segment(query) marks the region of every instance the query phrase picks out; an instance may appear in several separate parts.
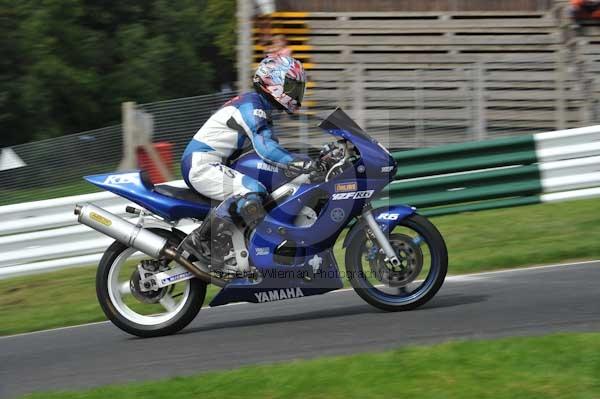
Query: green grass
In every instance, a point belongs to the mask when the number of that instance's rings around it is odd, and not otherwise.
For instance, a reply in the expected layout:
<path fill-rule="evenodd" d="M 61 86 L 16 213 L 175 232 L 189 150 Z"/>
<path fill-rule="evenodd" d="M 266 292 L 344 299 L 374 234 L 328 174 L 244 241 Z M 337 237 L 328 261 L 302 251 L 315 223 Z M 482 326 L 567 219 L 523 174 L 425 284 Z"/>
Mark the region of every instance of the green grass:
<path fill-rule="evenodd" d="M 591 398 L 600 398 L 600 334 L 569 334 L 484 341 L 447 343 L 433 346 L 409 347 L 387 352 L 337 357 L 262 366 L 245 367 L 231 371 L 210 373 L 161 381 L 105 387 L 87 391 L 34 394 L 26 398 L 63 399 L 96 399 L 111 397 L 123 399 L 202 398 L 303 398 L 377 398 L 462 399 Z"/>
<path fill-rule="evenodd" d="M 88 267 L 4 280 L 0 280 L 0 335 L 6 335 L 10 334 L 78 324 L 96 321 L 106 320 L 96 300 L 95 293 L 95 268 Z"/>
<path fill-rule="evenodd" d="M 468 273 L 530 265 L 585 259 L 600 258 L 600 199 L 587 200 L 519 207 L 439 217 L 432 219 L 443 235 L 448 247 L 451 273 Z"/>
<path fill-rule="evenodd" d="M 600 200 L 586 200 L 566 203 L 539 205 L 441 217 L 432 220 L 439 227 L 447 242 L 450 256 L 450 274 L 476 272 L 504 268 L 577 260 L 600 258 Z M 103 320 L 104 316 L 96 302 L 94 277 L 96 269 L 88 267 L 0 281 L 0 335 L 4 335 Z M 340 239 L 334 248 L 338 262 L 343 265 L 343 252 Z M 211 287 L 207 304 L 216 290 Z"/>
<path fill-rule="evenodd" d="M 82 180 L 70 184 L 66 184 L 56 187 L 36 187 L 16 189 L 12 190 L 8 189 L 0 189 L 0 206 L 24 202 L 36 201 L 57 198 L 74 195 L 87 194 L 100 191 L 100 189 L 81 179 Z"/>
<path fill-rule="evenodd" d="M 26 332 L 106 320 L 104 315 L 97 302 L 95 291 L 95 277 L 96 269 L 91 267 L 83 267 L 32 276 L 27 276 L 4 280 L 0 280 L 0 336 Z M 217 291 L 216 287 L 209 286 L 206 304 Z"/>

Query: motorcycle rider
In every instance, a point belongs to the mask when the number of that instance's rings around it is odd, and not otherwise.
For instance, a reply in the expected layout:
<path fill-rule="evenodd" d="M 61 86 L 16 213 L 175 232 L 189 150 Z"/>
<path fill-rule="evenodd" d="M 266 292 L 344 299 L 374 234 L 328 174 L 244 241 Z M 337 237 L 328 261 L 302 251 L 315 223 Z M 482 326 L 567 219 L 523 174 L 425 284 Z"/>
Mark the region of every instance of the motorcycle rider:
<path fill-rule="evenodd" d="M 271 116 L 274 109 L 284 110 L 290 114 L 296 112 L 301 105 L 305 90 L 306 78 L 301 62 L 289 56 L 269 56 L 260 63 L 253 77 L 254 91 L 242 94 L 226 102 L 199 130 L 188 145 L 182 157 L 182 173 L 187 185 L 198 193 L 217 201 L 223 201 L 218 207 L 214 208 L 206 222 L 186 238 L 182 244 L 183 249 L 199 258 L 198 250 L 205 254 L 210 251 L 211 238 L 224 224 L 233 223 L 246 227 L 253 227 L 265 216 L 264 202 L 268 194 L 266 188 L 260 182 L 229 167 L 228 163 L 240 154 L 248 142 L 264 162 L 284 170 L 289 170 L 296 173 L 310 173 L 321 168 L 319 162 L 289 152 L 280 146 L 273 130 Z"/>

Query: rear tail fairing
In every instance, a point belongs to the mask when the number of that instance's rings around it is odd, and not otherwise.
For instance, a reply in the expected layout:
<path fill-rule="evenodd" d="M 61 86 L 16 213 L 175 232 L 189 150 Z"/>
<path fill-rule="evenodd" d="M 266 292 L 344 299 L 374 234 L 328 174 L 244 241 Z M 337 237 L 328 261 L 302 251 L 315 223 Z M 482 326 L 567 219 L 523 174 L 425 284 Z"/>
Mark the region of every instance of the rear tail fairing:
<path fill-rule="evenodd" d="M 112 192 L 137 204 L 153 213 L 162 217 L 168 220 L 174 221 L 185 218 L 197 218 L 202 219 L 207 215 L 210 210 L 211 204 L 208 202 L 193 202 L 170 197 L 154 192 L 152 185 L 144 182 L 138 170 L 133 172 L 105 174 L 86 176 L 85 180 L 105 190 Z"/>

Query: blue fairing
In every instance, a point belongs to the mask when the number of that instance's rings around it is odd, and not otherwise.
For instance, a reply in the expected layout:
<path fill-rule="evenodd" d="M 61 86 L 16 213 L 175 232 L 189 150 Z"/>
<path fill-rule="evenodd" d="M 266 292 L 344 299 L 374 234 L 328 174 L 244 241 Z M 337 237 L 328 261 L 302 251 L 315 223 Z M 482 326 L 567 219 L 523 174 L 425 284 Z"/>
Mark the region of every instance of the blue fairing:
<path fill-rule="evenodd" d="M 86 176 L 84 179 L 101 188 L 114 193 L 131 201 L 168 220 L 177 220 L 185 218 L 194 218 L 203 219 L 210 212 L 211 205 L 209 201 L 203 202 L 193 202 L 174 198 L 159 194 L 143 183 L 138 170 L 134 172 L 105 174 Z"/>
<path fill-rule="evenodd" d="M 396 205 L 392 206 L 379 208 L 372 210 L 372 214 L 384 233 L 393 231 L 394 228 L 399 225 L 402 220 L 416 213 L 416 208 L 405 205 Z M 352 229 L 346 236 L 343 245 L 345 249 L 351 241 L 355 234 L 359 233 L 359 229 Z"/>
<path fill-rule="evenodd" d="M 276 300 L 322 294 L 330 291 L 339 289 L 343 287 L 343 283 L 340 277 L 336 261 L 333 252 L 329 249 L 325 251 L 307 254 L 309 259 L 318 258 L 322 261 L 320 268 L 315 271 L 308 261 L 301 265 L 272 267 L 261 270 L 264 279 L 256 281 L 245 279 L 238 279 L 234 280 L 221 290 L 213 299 L 209 305 L 212 307 L 234 302 L 250 302 L 254 303 L 263 302 L 262 298 L 266 295 L 269 296 L 269 301 L 273 300 L 273 292 L 280 296 L 283 292 L 288 298 L 280 298 Z"/>
<path fill-rule="evenodd" d="M 232 163 L 231 167 L 236 170 L 253 179 L 262 183 L 267 189 L 270 192 L 291 180 L 291 178 L 286 176 L 283 169 L 266 162 L 254 152 L 250 152 L 243 155 L 234 162 Z"/>
<path fill-rule="evenodd" d="M 247 245 L 249 261 L 262 278 L 255 280 L 239 278 L 228 283 L 212 301 L 211 306 L 240 301 L 263 302 L 319 294 L 340 288 L 342 284 L 332 249 L 340 234 L 390 182 L 395 174 L 397 165 L 387 150 L 361 130 L 342 110 L 336 110 L 320 125 L 329 133 L 352 143 L 360 154 L 327 181 L 290 187 L 288 194 L 267 205 L 267 215 L 248 236 Z M 168 197 L 154 191 L 151 185 L 144 184 L 138 172 L 89 176 L 85 179 L 98 186 L 128 199 L 164 218 L 175 221 L 179 219 L 191 217 L 203 219 L 209 211 L 211 204 L 207 200 L 196 202 Z M 255 153 L 249 153 L 241 157 L 232 164 L 233 168 L 263 184 L 269 191 L 273 191 L 291 180 L 281 168 L 268 164 Z M 386 231 L 390 231 L 405 218 L 413 214 L 416 209 L 406 206 L 392 206 L 373 210 L 374 216 Z M 346 238 L 347 242 L 358 229 L 352 229 Z"/>

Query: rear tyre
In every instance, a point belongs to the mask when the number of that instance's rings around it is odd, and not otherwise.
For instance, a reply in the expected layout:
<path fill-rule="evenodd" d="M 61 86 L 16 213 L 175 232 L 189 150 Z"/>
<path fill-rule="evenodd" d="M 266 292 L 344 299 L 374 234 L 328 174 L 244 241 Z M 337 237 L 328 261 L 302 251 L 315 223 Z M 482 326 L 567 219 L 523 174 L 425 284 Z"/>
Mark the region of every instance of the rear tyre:
<path fill-rule="evenodd" d="M 443 238 L 434 225 L 421 215 L 413 214 L 400 222 L 389 235 L 389 239 L 404 267 L 394 270 L 384 263 L 384 256 L 368 233 L 369 228 L 362 222 L 355 225 L 356 231 L 347 248 L 345 258 L 345 266 L 351 284 L 358 295 L 371 305 L 387 311 L 400 311 L 411 310 L 428 302 L 439 290 L 444 282 L 447 271 L 448 258 L 447 249 Z"/>
<path fill-rule="evenodd" d="M 134 249 L 116 241 L 105 252 L 98 267 L 96 279 L 96 292 L 99 303 L 107 318 L 120 329 L 130 334 L 145 338 L 174 334 L 188 325 L 195 317 L 202 307 L 206 293 L 206 284 L 200 280 L 196 279 L 187 280 L 164 288 L 157 292 L 141 293 L 136 290 L 136 285 L 139 281 L 139 274 L 137 270 L 138 260 L 149 257 L 142 255 Z M 183 234 L 161 229 L 150 229 L 155 233 L 168 239 L 172 244 L 177 245 L 184 238 Z"/>

